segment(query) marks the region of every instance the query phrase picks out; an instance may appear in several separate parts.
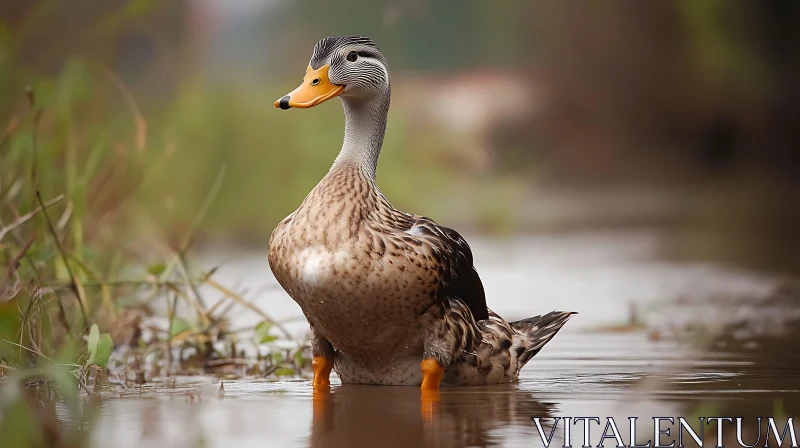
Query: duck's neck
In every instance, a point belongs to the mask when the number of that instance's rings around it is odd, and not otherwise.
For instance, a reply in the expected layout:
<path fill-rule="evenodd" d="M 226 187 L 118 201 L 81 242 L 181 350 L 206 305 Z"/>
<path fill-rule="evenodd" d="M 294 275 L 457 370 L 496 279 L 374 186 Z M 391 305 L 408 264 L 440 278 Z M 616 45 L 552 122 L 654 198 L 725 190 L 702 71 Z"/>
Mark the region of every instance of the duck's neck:
<path fill-rule="evenodd" d="M 388 89 L 385 93 L 369 99 L 341 97 L 345 115 L 345 133 L 343 146 L 333 165 L 333 169 L 354 165 L 361 170 L 369 179 L 374 181 L 379 154 L 383 143 L 390 101 L 390 93 Z"/>

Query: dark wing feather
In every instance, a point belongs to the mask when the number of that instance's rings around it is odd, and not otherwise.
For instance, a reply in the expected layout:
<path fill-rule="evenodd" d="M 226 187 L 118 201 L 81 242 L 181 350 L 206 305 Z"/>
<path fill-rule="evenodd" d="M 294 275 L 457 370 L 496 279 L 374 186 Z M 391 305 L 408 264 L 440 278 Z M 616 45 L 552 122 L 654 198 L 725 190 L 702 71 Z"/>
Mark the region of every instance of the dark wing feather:
<path fill-rule="evenodd" d="M 433 237 L 445 259 L 440 260 L 441 264 L 449 269 L 448 275 L 444 278 L 439 297 L 443 298 L 456 297 L 462 300 L 469 308 L 475 320 L 483 320 L 489 317 L 483 285 L 478 274 L 473 265 L 473 255 L 471 249 L 465 239 L 455 230 L 440 225 L 428 218 L 414 215 L 415 219 L 408 221 L 409 228 L 417 228 L 419 232 L 427 237 Z"/>
<path fill-rule="evenodd" d="M 439 226 L 450 241 L 450 245 L 455 258 L 452 262 L 451 269 L 453 277 L 443 290 L 443 297 L 458 297 L 468 306 L 476 321 L 489 318 L 484 289 L 479 276 L 473 265 L 473 255 L 471 249 L 465 239 L 456 231 L 447 227 Z"/>

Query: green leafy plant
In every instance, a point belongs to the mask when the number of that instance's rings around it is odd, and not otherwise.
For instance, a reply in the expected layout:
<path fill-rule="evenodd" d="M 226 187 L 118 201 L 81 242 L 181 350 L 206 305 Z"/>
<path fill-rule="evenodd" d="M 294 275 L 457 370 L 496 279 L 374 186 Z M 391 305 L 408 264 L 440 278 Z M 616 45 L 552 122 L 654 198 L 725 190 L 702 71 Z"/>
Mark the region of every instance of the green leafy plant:
<path fill-rule="evenodd" d="M 95 365 L 99 367 L 106 368 L 107 366 L 114 347 L 110 334 L 106 333 L 100 334 L 97 324 L 93 324 L 88 335 L 87 346 L 89 354 L 89 357 L 86 363 L 88 365 Z"/>
<path fill-rule="evenodd" d="M 277 339 L 277 337 L 269 333 L 274 326 L 273 322 L 263 321 L 256 325 L 255 330 L 255 337 L 256 343 L 261 344 L 271 342 Z"/>

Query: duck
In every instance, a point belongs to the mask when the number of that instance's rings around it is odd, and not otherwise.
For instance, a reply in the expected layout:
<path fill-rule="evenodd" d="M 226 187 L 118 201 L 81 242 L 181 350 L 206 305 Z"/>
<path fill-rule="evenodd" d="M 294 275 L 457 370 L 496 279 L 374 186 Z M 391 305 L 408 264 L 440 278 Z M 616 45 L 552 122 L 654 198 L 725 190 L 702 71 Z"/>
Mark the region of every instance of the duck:
<path fill-rule="evenodd" d="M 316 43 L 301 86 L 275 101 L 275 107 L 283 110 L 311 108 L 338 97 L 345 114 L 344 142 L 329 171 L 301 203 L 299 207 L 276 226 L 269 240 L 268 262 L 275 279 L 302 310 L 309 323 L 314 387 L 329 387 L 333 368 L 343 384 L 406 385 L 419 387 L 424 391 L 440 391 L 440 387 L 511 383 L 517 380 L 522 367 L 546 345 L 575 313 L 556 311 L 509 323 L 487 307 L 484 287 L 474 266 L 472 249 L 458 232 L 423 216 L 404 212 L 394 208 L 376 184 L 376 169 L 384 138 L 391 97 L 390 74 L 386 58 L 372 40 L 362 35 L 327 37 Z"/>

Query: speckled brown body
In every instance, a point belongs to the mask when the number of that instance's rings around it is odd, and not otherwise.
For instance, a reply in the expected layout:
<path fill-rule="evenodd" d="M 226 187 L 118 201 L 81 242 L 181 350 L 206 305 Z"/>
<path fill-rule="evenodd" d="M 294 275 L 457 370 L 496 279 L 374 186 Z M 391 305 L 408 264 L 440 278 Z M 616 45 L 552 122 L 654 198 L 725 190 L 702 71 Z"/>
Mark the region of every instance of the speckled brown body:
<path fill-rule="evenodd" d="M 313 355 L 334 356 L 336 370 L 343 382 L 353 383 L 413 385 L 421 382 L 419 364 L 423 357 L 435 356 L 447 369 L 443 384 L 490 384 L 514 381 L 520 367 L 558 331 L 571 313 L 545 315 L 544 321 L 516 329 L 488 309 L 485 320 L 476 321 L 468 303 L 483 300 L 483 289 L 472 266 L 472 254 L 460 235 L 425 218 L 396 211 L 358 167 L 345 165 L 332 169 L 295 212 L 282 221 L 273 233 L 270 241 L 269 264 L 278 282 L 301 307 L 311 326 Z M 475 289 L 465 293 L 452 285 L 465 285 Z"/>

